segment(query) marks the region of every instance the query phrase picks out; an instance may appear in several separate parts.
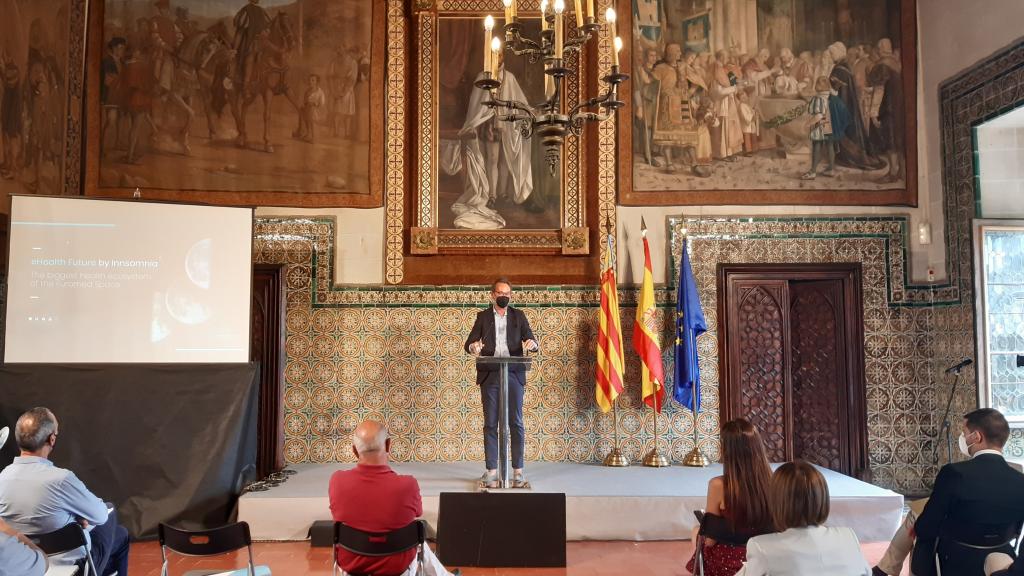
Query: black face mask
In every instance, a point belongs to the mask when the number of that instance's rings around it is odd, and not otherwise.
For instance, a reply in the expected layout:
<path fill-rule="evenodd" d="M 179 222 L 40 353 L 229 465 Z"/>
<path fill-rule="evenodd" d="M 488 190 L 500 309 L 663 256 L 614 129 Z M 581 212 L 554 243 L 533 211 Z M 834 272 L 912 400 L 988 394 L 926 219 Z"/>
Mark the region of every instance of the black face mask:
<path fill-rule="evenodd" d="M 505 308 L 509 305 L 510 301 L 510 297 L 506 296 L 499 296 L 495 299 L 495 303 L 501 308 Z"/>

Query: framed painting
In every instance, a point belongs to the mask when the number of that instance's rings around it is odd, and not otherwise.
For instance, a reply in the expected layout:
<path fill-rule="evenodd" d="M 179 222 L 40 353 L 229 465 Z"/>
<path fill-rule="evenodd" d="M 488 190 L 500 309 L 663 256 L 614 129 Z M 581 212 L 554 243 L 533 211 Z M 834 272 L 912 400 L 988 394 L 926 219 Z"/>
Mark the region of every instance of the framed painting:
<path fill-rule="evenodd" d="M 10 194 L 81 195 L 83 82 L 88 2 L 73 0 L 0 0 L 0 73 L 3 77 L 0 92 L 0 189 L 3 211 L 7 210 Z"/>
<path fill-rule="evenodd" d="M 500 36 L 502 3 L 479 0 L 468 2 L 440 2 L 416 13 L 417 71 L 420 79 L 418 101 L 418 152 L 412 227 L 410 231 L 410 253 L 419 255 L 471 253 L 494 250 L 510 253 L 585 255 L 590 253 L 584 194 L 584 138 L 568 134 L 557 162 L 550 163 L 539 135 L 527 136 L 517 124 L 499 119 L 503 112 L 485 106 L 491 96 L 474 84 L 484 71 L 483 25 L 486 13 L 499 16 L 495 34 Z M 502 82 L 498 97 L 536 105 L 545 99 L 545 76 L 541 63 L 503 50 L 499 57 Z M 566 61 L 573 73 L 566 76 L 563 103 L 581 100 L 584 70 L 577 53 Z M 523 37 L 538 38 L 541 32 L 540 13 L 531 3 L 519 2 Z"/>
<path fill-rule="evenodd" d="M 620 200 L 623 205 L 785 204 L 822 205 L 917 205 L 916 49 L 916 1 L 910 0 L 620 0 L 620 9 L 632 20 L 629 62 L 632 86 L 626 93 L 629 113 L 621 115 Z"/>
<path fill-rule="evenodd" d="M 89 68 L 94 76 L 88 107 L 95 130 L 90 130 L 87 193 L 106 196 L 131 195 L 137 187 L 148 198 L 225 204 L 312 207 L 381 207 L 383 161 L 376 151 L 383 148 L 383 79 L 385 28 L 385 0 L 99 0 L 92 34 Z"/>

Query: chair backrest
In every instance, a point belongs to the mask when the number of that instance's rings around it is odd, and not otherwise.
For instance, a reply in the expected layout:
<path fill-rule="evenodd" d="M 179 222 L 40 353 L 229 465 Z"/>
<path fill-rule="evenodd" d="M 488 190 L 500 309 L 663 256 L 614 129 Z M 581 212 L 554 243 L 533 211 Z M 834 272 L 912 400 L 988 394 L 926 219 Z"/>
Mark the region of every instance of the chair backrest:
<path fill-rule="evenodd" d="M 339 547 L 358 555 L 377 557 L 398 554 L 414 548 L 424 543 L 425 539 L 425 523 L 421 520 L 416 520 L 401 528 L 388 532 L 368 532 L 356 529 L 341 522 L 334 522 L 334 547 Z"/>
<path fill-rule="evenodd" d="M 158 526 L 158 536 L 161 546 L 180 554 L 192 556 L 212 556 L 230 552 L 251 546 L 251 539 L 249 525 L 245 522 L 239 522 L 213 529 L 192 531 L 179 529 L 162 523 Z"/>
<path fill-rule="evenodd" d="M 48 533 L 27 535 L 25 536 L 35 544 L 45 553 L 50 556 L 71 552 L 81 548 L 85 554 L 84 562 L 85 568 L 85 576 L 95 576 L 97 572 L 89 550 L 84 528 L 77 523 L 72 522 L 59 529 Z"/>
<path fill-rule="evenodd" d="M 238 522 L 214 529 L 193 531 L 178 529 L 162 523 L 158 527 L 158 535 L 163 563 L 161 572 L 162 576 L 168 576 L 169 566 L 166 550 L 171 550 L 178 554 L 190 556 L 214 556 L 245 548 L 248 554 L 247 570 L 249 576 L 254 576 L 256 572 L 249 525 L 245 522 Z"/>
<path fill-rule="evenodd" d="M 73 551 L 79 548 L 83 548 L 87 546 L 84 530 L 79 524 L 72 522 L 57 530 L 43 534 L 27 535 L 28 539 L 38 546 L 42 551 L 48 555 L 55 555 Z"/>

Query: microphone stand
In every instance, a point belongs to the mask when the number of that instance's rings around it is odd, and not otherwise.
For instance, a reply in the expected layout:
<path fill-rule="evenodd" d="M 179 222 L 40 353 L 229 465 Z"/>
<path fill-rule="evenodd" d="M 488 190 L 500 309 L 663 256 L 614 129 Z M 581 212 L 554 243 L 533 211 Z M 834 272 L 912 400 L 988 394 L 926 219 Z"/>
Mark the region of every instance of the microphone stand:
<path fill-rule="evenodd" d="M 945 435 L 947 458 L 947 463 L 952 463 L 952 441 L 950 419 L 951 405 L 956 392 L 961 374 L 962 368 L 954 370 L 954 378 L 952 386 L 950 390 L 945 409 L 941 426 L 936 438 Z M 938 464 L 939 443 L 935 447 L 933 459 L 935 464 Z"/>

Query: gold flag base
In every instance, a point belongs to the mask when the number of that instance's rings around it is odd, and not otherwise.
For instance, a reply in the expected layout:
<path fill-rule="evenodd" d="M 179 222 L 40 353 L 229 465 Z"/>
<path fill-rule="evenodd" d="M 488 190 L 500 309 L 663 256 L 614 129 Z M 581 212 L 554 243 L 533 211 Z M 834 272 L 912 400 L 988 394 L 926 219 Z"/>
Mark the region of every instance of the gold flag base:
<path fill-rule="evenodd" d="M 615 446 L 603 460 L 603 465 L 609 467 L 626 467 L 630 466 L 629 460 L 624 456 L 619 448 Z"/>
<path fill-rule="evenodd" d="M 642 465 L 649 467 L 666 467 L 670 466 L 668 459 L 664 456 L 655 447 L 643 458 Z"/>
<path fill-rule="evenodd" d="M 710 463 L 709 459 L 696 447 L 686 455 L 683 461 L 683 465 L 689 467 L 707 467 Z"/>

